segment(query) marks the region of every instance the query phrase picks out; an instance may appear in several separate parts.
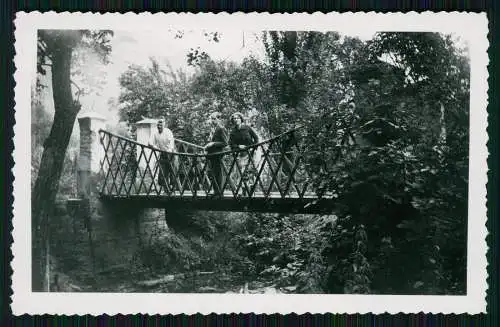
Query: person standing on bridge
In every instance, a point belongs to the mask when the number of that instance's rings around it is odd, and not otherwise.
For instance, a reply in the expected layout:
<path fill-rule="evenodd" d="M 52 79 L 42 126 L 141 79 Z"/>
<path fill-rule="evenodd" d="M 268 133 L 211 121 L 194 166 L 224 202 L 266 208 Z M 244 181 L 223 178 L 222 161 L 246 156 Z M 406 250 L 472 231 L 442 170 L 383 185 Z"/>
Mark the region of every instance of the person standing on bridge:
<path fill-rule="evenodd" d="M 228 135 L 222 121 L 220 112 L 215 112 L 209 115 L 209 123 L 211 128 L 210 137 L 210 142 L 205 147 L 206 154 L 214 154 L 224 150 L 228 143 Z M 215 195 L 219 196 L 223 195 L 223 187 L 225 179 L 223 173 L 222 155 L 212 155 L 208 157 L 209 165 L 212 176 L 213 186 Z"/>
<path fill-rule="evenodd" d="M 259 138 L 255 131 L 249 126 L 244 123 L 244 118 L 242 114 L 236 111 L 231 117 L 231 122 L 233 126 L 229 139 L 229 144 L 233 150 L 241 150 L 245 149 L 249 146 L 259 143 Z M 250 157 L 250 151 L 242 151 L 238 153 L 237 162 L 241 174 L 241 178 L 247 187 L 246 183 L 250 177 L 250 173 L 256 169 L 253 160 L 254 151 Z M 236 185 L 239 185 L 237 181 Z"/>
<path fill-rule="evenodd" d="M 175 152 L 175 146 L 173 132 L 168 128 L 164 127 L 164 119 L 159 119 L 157 123 L 157 130 L 152 132 L 149 142 L 150 146 L 160 151 L 159 162 L 160 167 L 159 172 L 158 181 L 159 185 L 166 188 L 167 186 L 167 181 L 170 182 L 171 187 L 175 187 L 175 182 L 176 157 L 173 155 L 166 152 Z"/>

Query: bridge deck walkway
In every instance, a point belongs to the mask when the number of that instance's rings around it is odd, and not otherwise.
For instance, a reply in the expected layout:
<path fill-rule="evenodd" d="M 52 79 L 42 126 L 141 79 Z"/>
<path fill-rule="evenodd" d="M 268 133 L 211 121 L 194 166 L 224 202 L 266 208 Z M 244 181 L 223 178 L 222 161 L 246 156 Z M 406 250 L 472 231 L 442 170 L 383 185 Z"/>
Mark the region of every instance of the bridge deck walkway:
<path fill-rule="evenodd" d="M 255 192 L 252 197 L 242 196 L 234 197 L 231 191 L 226 191 L 222 196 L 208 195 L 201 193 L 194 194 L 189 191 L 185 191 L 182 195 L 178 192 L 171 194 L 161 194 L 157 195 L 149 194 L 134 194 L 121 196 L 117 195 L 111 195 L 101 194 L 101 200 L 110 203 L 114 203 L 119 205 L 124 204 L 142 208 L 166 208 L 173 207 L 191 209 L 195 210 L 255 212 L 294 213 L 314 214 L 331 213 L 334 206 L 334 198 L 330 195 L 325 196 L 325 198 L 320 199 L 313 193 L 306 193 L 302 198 L 294 197 L 292 193 L 289 197 L 282 197 L 279 192 L 271 192 L 268 197 L 262 192 Z"/>

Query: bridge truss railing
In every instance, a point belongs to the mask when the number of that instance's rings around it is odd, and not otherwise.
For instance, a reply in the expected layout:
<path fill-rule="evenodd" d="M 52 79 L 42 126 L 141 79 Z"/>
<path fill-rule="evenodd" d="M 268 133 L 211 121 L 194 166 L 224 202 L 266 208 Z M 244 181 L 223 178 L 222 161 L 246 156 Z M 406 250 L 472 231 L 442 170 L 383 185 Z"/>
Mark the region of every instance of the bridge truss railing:
<path fill-rule="evenodd" d="M 99 130 L 100 141 L 104 149 L 104 156 L 100 163 L 100 194 L 111 196 L 158 196 L 207 197 L 214 196 L 231 197 L 300 198 L 309 197 L 314 194 L 310 182 L 309 173 L 306 168 L 304 157 L 304 149 L 298 139 L 296 129 L 243 149 L 230 149 L 216 153 L 207 154 L 203 147 L 180 140 L 176 140 L 176 152 L 163 152 L 149 146 L 104 130 Z"/>

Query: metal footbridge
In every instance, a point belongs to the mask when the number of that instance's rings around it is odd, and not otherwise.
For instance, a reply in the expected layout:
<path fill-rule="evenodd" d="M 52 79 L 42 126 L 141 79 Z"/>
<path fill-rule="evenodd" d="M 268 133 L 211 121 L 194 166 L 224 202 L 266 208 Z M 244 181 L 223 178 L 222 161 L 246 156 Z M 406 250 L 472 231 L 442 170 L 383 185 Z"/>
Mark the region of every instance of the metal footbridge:
<path fill-rule="evenodd" d="M 314 171 L 306 162 L 307 144 L 295 129 L 242 149 L 228 149 L 215 153 L 208 153 L 199 145 L 175 139 L 175 152 L 164 152 L 131 139 L 103 130 L 99 131 L 100 143 L 104 150 L 98 181 L 101 201 L 118 204 L 122 203 L 145 208 L 168 208 L 172 206 L 196 210 L 270 212 L 293 213 L 328 213 L 333 210 L 334 198 L 331 194 L 321 194 L 313 188 L 311 180 Z"/>

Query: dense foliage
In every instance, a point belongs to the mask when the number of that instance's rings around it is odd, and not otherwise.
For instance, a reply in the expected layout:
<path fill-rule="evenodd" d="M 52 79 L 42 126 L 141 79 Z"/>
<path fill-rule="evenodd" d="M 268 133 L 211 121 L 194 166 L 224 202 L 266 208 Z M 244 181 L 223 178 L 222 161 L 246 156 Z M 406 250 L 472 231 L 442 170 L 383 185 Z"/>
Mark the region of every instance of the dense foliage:
<path fill-rule="evenodd" d="M 122 118 L 132 123 L 142 116 L 171 116 L 174 131 L 182 138 L 203 143 L 207 136 L 204 120 L 209 112 L 217 110 L 227 115 L 240 110 L 263 135 L 275 135 L 296 125 L 305 125 L 305 138 L 309 143 L 307 163 L 317 172 L 312 181 L 319 190 L 336 193 L 337 205 L 333 216 L 315 217 L 250 214 L 238 236 L 242 252 L 251 262 L 249 272 L 297 292 L 398 293 L 465 293 L 468 153 L 469 66 L 466 49 L 459 49 L 450 37 L 436 33 L 379 33 L 368 43 L 334 33 L 270 31 L 262 35 L 265 51 L 265 60 L 249 57 L 240 64 L 212 60 L 205 55 L 198 59 L 196 72 L 193 76 L 163 71 L 154 60 L 151 67 L 132 66 L 120 79 L 123 92 L 120 98 Z"/>
<path fill-rule="evenodd" d="M 187 63 L 194 68 L 194 73 L 175 71 L 152 58 L 149 66 L 132 65 L 120 77 L 121 94 L 117 101 L 120 118 L 131 125 L 145 117 L 165 117 L 176 137 L 199 144 L 207 142 L 209 131 L 207 115 L 218 110 L 226 117 L 239 110 L 264 139 L 300 125 L 307 148 L 306 162 L 315 172 L 310 181 L 319 191 L 334 193 L 337 205 L 329 216 L 230 213 L 177 213 L 189 216 L 191 223 L 189 234 L 162 233 L 143 244 L 133 264 L 134 272 L 163 274 L 187 271 L 216 271 L 238 277 L 242 282 L 255 280 L 274 285 L 286 292 L 311 293 L 465 294 L 466 288 L 467 195 L 468 184 L 469 66 L 467 49 L 460 49 L 450 36 L 434 33 L 379 33 L 367 42 L 334 33 L 269 31 L 260 35 L 265 49 L 264 58 L 248 56 L 239 63 L 213 60 L 201 49 L 192 49 L 187 55 Z M 36 172 L 41 145 L 49 132 L 50 121 L 35 98 L 31 111 L 36 118 L 33 168 Z M 216 42 L 225 35 L 213 33 L 206 36 Z"/>

